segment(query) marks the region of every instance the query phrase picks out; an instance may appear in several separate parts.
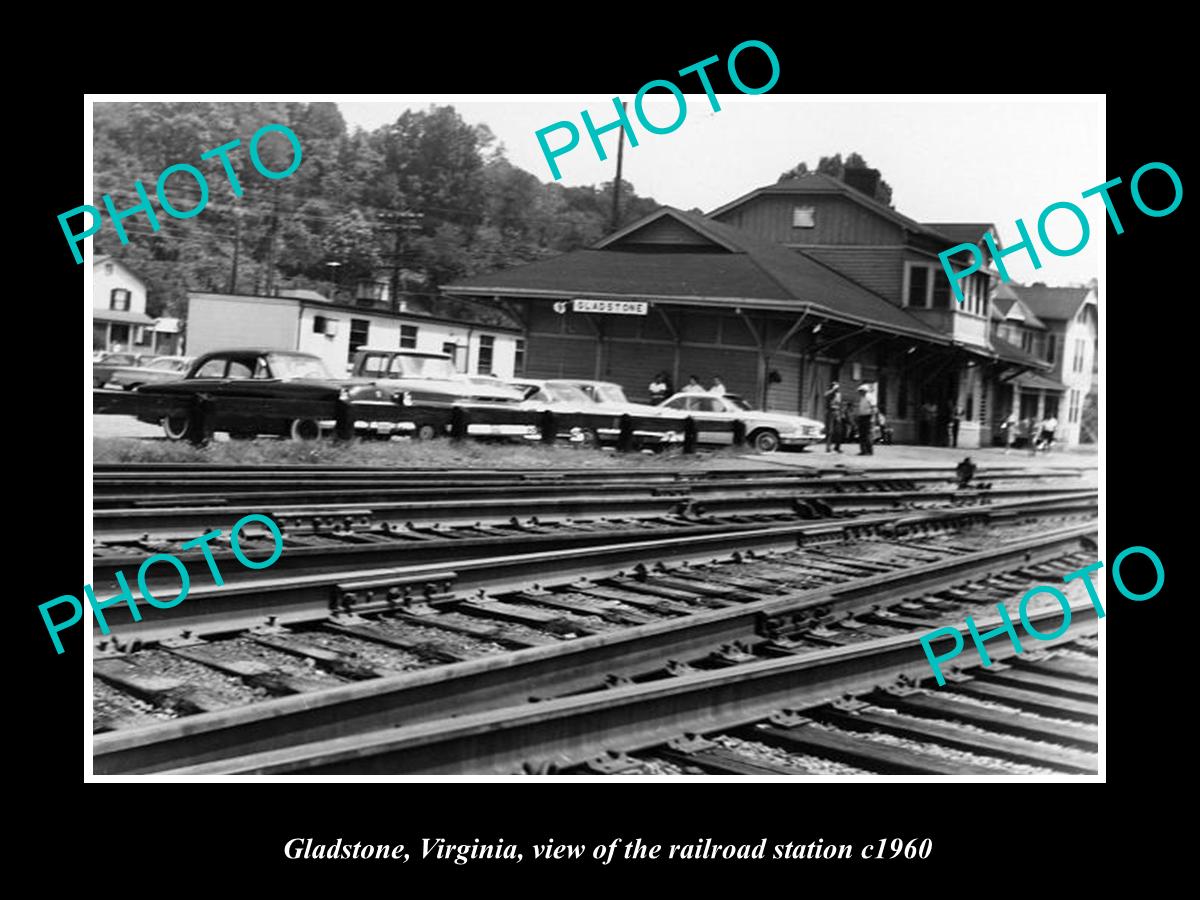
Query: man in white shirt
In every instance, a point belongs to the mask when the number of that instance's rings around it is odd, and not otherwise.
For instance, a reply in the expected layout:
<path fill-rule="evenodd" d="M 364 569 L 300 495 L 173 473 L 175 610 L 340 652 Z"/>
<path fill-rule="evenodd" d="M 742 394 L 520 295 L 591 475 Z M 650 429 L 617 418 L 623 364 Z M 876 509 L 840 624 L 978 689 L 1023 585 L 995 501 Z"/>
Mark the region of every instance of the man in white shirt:
<path fill-rule="evenodd" d="M 709 393 L 716 396 L 723 396 L 726 391 L 725 387 L 719 378 L 714 377 L 712 385 L 709 390 Z"/>
<path fill-rule="evenodd" d="M 687 393 L 696 393 L 705 392 L 696 375 L 691 375 L 688 382 L 682 389 L 682 392 Z"/>

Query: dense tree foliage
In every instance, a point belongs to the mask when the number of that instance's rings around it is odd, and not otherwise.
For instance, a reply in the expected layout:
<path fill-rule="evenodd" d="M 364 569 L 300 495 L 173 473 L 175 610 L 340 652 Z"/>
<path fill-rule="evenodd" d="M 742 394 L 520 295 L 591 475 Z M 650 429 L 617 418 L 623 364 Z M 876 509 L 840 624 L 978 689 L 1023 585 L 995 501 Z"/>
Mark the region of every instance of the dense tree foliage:
<path fill-rule="evenodd" d="M 821 157 L 815 169 L 810 169 L 806 162 L 802 161 L 796 166 L 780 175 L 777 181 L 782 182 L 814 173 L 826 174 L 843 181 L 846 168 L 870 168 L 865 159 L 858 152 L 852 152 L 843 160 L 840 153 L 830 156 Z M 890 207 L 892 203 L 892 187 L 881 178 L 876 186 L 875 199 Z"/>
<path fill-rule="evenodd" d="M 369 276 L 389 279 L 392 265 L 398 266 L 401 290 L 426 297 L 426 308 L 434 308 L 437 286 L 460 276 L 506 267 L 590 244 L 611 230 L 613 184 L 571 188 L 541 180 L 508 162 L 490 129 L 466 123 L 450 105 L 403 113 L 395 122 L 372 131 L 349 130 L 335 103 L 97 103 L 94 113 L 95 206 L 106 192 L 120 211 L 138 204 L 134 181 L 141 181 L 152 198 L 159 172 L 178 162 L 190 163 L 204 172 L 210 189 L 208 206 L 193 219 L 173 220 L 152 199 L 161 228 L 155 233 L 142 213 L 124 220 L 130 243 L 122 245 L 109 221 L 94 238 L 96 251 L 124 259 L 149 284 L 148 311 L 153 315 L 183 315 L 188 289 L 267 293 L 292 287 L 328 291 L 335 278 L 343 288 Z M 295 131 L 303 149 L 302 165 L 288 178 L 268 181 L 252 167 L 248 154 L 249 137 L 267 123 L 283 123 Z M 186 211 L 199 202 L 199 185 L 184 172 L 167 180 L 165 193 L 173 207 Z M 200 162 L 199 154 L 237 138 L 243 142 L 230 155 L 244 195 L 236 199 L 217 159 Z M 291 149 L 282 134 L 268 134 L 260 144 L 263 165 L 280 172 L 291 162 Z M 625 224 L 658 207 L 652 199 L 637 197 L 632 185 L 622 181 L 619 224 Z"/>

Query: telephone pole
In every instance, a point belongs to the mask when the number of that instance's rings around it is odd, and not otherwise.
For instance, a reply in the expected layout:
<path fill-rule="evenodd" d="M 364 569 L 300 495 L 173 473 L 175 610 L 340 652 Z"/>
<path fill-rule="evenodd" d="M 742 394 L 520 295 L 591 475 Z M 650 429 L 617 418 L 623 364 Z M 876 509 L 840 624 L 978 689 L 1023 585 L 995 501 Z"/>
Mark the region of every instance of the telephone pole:
<path fill-rule="evenodd" d="M 380 216 L 386 221 L 393 223 L 394 236 L 393 253 L 392 257 L 390 290 L 392 311 L 398 314 L 400 295 L 400 273 L 405 233 L 419 230 L 424 217 L 423 214 L 407 211 L 400 211 Z"/>
<path fill-rule="evenodd" d="M 241 236 L 241 207 L 235 207 L 235 241 L 231 273 L 228 293 L 232 294 L 236 294 Z"/>
<path fill-rule="evenodd" d="M 619 200 L 622 176 L 624 135 L 624 127 L 619 130 L 616 176 L 614 184 L 611 229 L 616 232 L 619 222 Z M 622 101 L 623 112 L 628 104 Z"/>

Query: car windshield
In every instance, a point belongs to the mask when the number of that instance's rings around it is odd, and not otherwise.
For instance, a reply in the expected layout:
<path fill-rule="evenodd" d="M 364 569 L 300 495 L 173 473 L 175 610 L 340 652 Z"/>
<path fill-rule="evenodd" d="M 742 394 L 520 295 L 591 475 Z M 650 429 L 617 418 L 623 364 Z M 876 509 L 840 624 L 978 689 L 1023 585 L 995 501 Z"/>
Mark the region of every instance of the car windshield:
<path fill-rule="evenodd" d="M 555 402 L 590 404 L 592 401 L 585 393 L 576 387 L 565 385 L 546 385 L 543 389 L 546 394 Z"/>
<path fill-rule="evenodd" d="M 435 379 L 453 379 L 457 374 L 450 359 L 441 357 L 427 357 L 398 355 L 393 358 L 390 364 L 389 373 L 392 377 Z"/>
<path fill-rule="evenodd" d="M 267 354 L 267 360 L 274 378 L 286 380 L 309 378 L 316 379 L 334 379 L 321 359 L 314 356 L 283 354 Z"/>
<path fill-rule="evenodd" d="M 615 384 L 607 383 L 600 383 L 593 386 L 596 398 L 599 402 L 620 403 L 628 403 L 627 399 L 621 387 Z"/>
<path fill-rule="evenodd" d="M 739 409 L 743 410 L 752 411 L 754 408 L 748 402 L 738 395 L 725 394 L 724 399 Z"/>

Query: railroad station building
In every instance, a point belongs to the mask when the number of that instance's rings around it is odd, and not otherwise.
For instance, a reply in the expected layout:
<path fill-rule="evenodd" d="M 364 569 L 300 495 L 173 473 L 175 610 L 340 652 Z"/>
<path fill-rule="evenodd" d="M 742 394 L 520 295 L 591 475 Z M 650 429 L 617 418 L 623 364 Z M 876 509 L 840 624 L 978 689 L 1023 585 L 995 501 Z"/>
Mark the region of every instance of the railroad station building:
<path fill-rule="evenodd" d="M 645 400 L 654 373 L 666 370 L 677 390 L 694 373 L 707 388 L 713 377 L 761 408 L 823 418 L 822 393 L 837 379 L 847 400 L 865 383 L 901 443 L 945 444 L 949 417 L 955 406 L 963 411 L 958 446 L 991 445 L 1007 410 L 998 409 L 1006 381 L 1023 373 L 1051 371 L 1051 364 L 994 333 L 991 320 L 995 272 L 981 271 L 962 281 L 966 302 L 956 303 L 936 253 L 963 241 L 980 242 L 988 224 L 923 225 L 874 200 L 869 182 L 856 187 L 825 175 L 812 175 L 760 188 L 705 215 L 663 207 L 585 249 L 444 285 L 444 293 L 494 302 L 520 323 L 526 347 L 525 374 L 531 377 L 566 377 L 609 380 L 622 384 L 631 400 Z"/>

